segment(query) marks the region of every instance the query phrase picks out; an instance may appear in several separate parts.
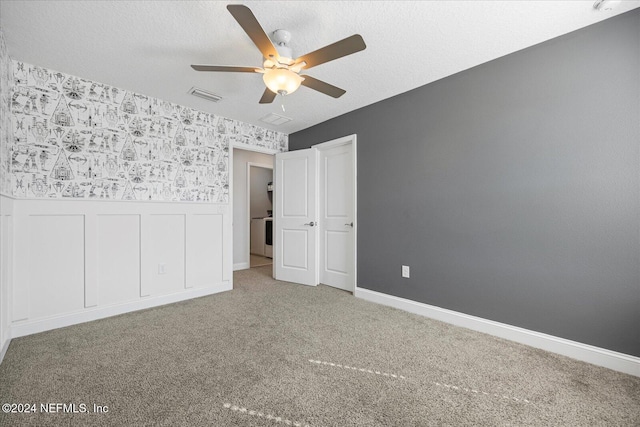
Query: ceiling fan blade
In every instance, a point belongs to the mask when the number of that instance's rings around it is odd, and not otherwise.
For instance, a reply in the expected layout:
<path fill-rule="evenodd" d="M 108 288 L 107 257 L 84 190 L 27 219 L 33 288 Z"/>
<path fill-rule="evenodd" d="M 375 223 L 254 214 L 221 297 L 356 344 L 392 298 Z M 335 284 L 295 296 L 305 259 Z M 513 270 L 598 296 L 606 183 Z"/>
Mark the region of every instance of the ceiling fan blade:
<path fill-rule="evenodd" d="M 363 38 L 358 34 L 356 34 L 307 54 L 301 56 L 295 60 L 296 64 L 303 62 L 307 63 L 302 68 L 307 69 L 360 51 L 366 48 Z"/>
<path fill-rule="evenodd" d="M 271 89 L 266 88 L 259 102 L 261 104 L 268 104 L 273 102 L 276 96 L 276 94 L 270 90 Z"/>
<path fill-rule="evenodd" d="M 265 58 L 278 58 L 278 52 L 250 9 L 243 5 L 235 4 L 231 4 L 226 7 L 232 15 L 258 48 Z"/>
<path fill-rule="evenodd" d="M 301 84 L 305 86 L 335 98 L 338 98 L 343 95 L 346 91 L 338 87 L 332 85 L 320 80 L 314 78 L 307 75 L 301 75 L 304 79 Z"/>
<path fill-rule="evenodd" d="M 258 73 L 259 69 L 255 67 L 248 67 L 226 66 L 200 65 L 191 65 L 192 68 L 197 71 L 204 71 L 227 72 L 245 72 Z"/>

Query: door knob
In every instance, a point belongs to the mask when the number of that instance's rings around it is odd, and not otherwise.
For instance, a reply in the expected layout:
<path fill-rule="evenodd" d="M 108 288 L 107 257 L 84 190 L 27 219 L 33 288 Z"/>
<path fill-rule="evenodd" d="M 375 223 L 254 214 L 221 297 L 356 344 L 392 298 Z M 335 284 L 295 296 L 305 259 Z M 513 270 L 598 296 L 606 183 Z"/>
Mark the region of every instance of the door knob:
<path fill-rule="evenodd" d="M 309 222 L 311 223 L 305 223 L 304 225 L 310 226 L 312 227 L 316 225 L 317 224 L 313 221 Z"/>
<path fill-rule="evenodd" d="M 353 222 L 349 223 L 346 223 L 343 225 L 348 226 L 349 226 L 353 228 Z"/>

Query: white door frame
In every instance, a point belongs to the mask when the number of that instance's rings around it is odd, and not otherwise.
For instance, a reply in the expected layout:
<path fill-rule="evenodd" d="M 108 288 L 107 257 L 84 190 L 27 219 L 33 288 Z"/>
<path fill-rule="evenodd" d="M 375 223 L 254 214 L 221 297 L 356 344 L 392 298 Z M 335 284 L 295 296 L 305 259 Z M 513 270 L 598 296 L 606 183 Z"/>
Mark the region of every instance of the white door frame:
<path fill-rule="evenodd" d="M 247 207 L 246 223 L 248 232 L 246 242 L 247 240 L 247 252 L 246 254 L 249 261 L 249 269 L 250 267 L 251 257 L 250 259 L 251 251 L 251 208 L 250 204 L 251 198 L 251 167 L 257 167 L 271 170 L 273 175 L 273 165 L 264 164 L 251 162 L 247 162 L 247 193 L 246 197 Z"/>
<path fill-rule="evenodd" d="M 353 229 L 354 236 L 353 259 L 353 276 L 354 280 L 353 287 L 351 290 L 354 294 L 357 287 L 357 230 L 358 224 L 357 217 L 357 135 L 353 134 L 311 146 L 321 151 L 343 145 L 351 145 L 353 184 L 353 220 L 354 224 Z M 324 224 L 319 223 L 319 234 L 320 236 L 324 235 Z M 318 249 L 320 246 L 320 238 L 317 242 Z"/>
<path fill-rule="evenodd" d="M 248 145 L 243 143 L 231 142 L 229 144 L 228 170 L 229 176 L 229 203 L 230 207 L 229 211 L 231 216 L 232 230 L 230 249 L 231 264 L 233 268 L 233 237 L 234 233 L 233 218 L 234 212 L 233 205 L 234 185 L 233 178 L 234 172 L 233 168 L 234 162 L 234 149 L 240 149 L 240 150 L 256 152 L 270 155 L 274 155 L 280 152 L 279 150 L 271 149 L 263 147 Z M 232 273 L 230 281 L 231 286 L 233 287 L 233 275 Z"/>

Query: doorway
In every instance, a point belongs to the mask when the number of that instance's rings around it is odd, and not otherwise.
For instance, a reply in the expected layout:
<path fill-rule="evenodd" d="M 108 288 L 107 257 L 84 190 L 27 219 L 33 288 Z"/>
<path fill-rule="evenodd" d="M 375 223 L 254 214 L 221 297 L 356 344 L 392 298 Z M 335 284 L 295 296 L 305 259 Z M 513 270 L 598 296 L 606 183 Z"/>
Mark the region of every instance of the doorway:
<path fill-rule="evenodd" d="M 260 164 L 249 162 L 247 166 L 247 197 L 249 229 L 249 250 L 250 268 L 272 265 L 273 251 L 273 223 L 272 219 L 273 206 L 272 202 L 273 198 L 273 164 Z"/>
<path fill-rule="evenodd" d="M 268 181 L 262 183 L 260 176 L 264 174 L 264 179 L 272 173 L 274 156 L 275 152 L 268 150 L 255 150 L 231 145 L 230 150 L 232 168 L 231 173 L 232 177 L 231 186 L 233 213 L 233 270 L 243 270 L 259 264 L 264 265 L 271 264 L 271 258 L 266 257 L 264 248 L 261 255 L 254 256 L 253 264 L 251 253 L 256 251 L 251 251 L 251 218 L 268 218 L 271 207 L 267 207 L 270 202 L 267 185 Z M 251 186 L 253 178 L 258 180 Z"/>

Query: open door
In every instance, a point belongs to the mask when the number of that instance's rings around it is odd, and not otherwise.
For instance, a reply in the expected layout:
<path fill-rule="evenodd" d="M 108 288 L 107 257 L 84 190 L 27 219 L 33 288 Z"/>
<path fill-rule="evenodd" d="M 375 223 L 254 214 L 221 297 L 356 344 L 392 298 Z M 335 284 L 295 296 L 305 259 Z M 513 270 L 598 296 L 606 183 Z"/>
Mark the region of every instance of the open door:
<path fill-rule="evenodd" d="M 320 222 L 319 233 L 319 282 L 324 284 L 351 292 L 355 292 L 356 254 L 356 233 L 355 222 L 356 218 L 355 159 L 355 150 L 356 136 L 352 135 L 314 146 L 318 149 L 319 159 L 318 173 L 319 189 L 319 218 Z"/>
<path fill-rule="evenodd" d="M 314 286 L 318 284 L 317 249 L 318 232 L 316 199 L 317 195 L 316 170 L 316 148 L 276 154 L 274 168 L 275 189 L 274 196 L 274 212 L 275 248 L 274 267 L 275 279 Z"/>

